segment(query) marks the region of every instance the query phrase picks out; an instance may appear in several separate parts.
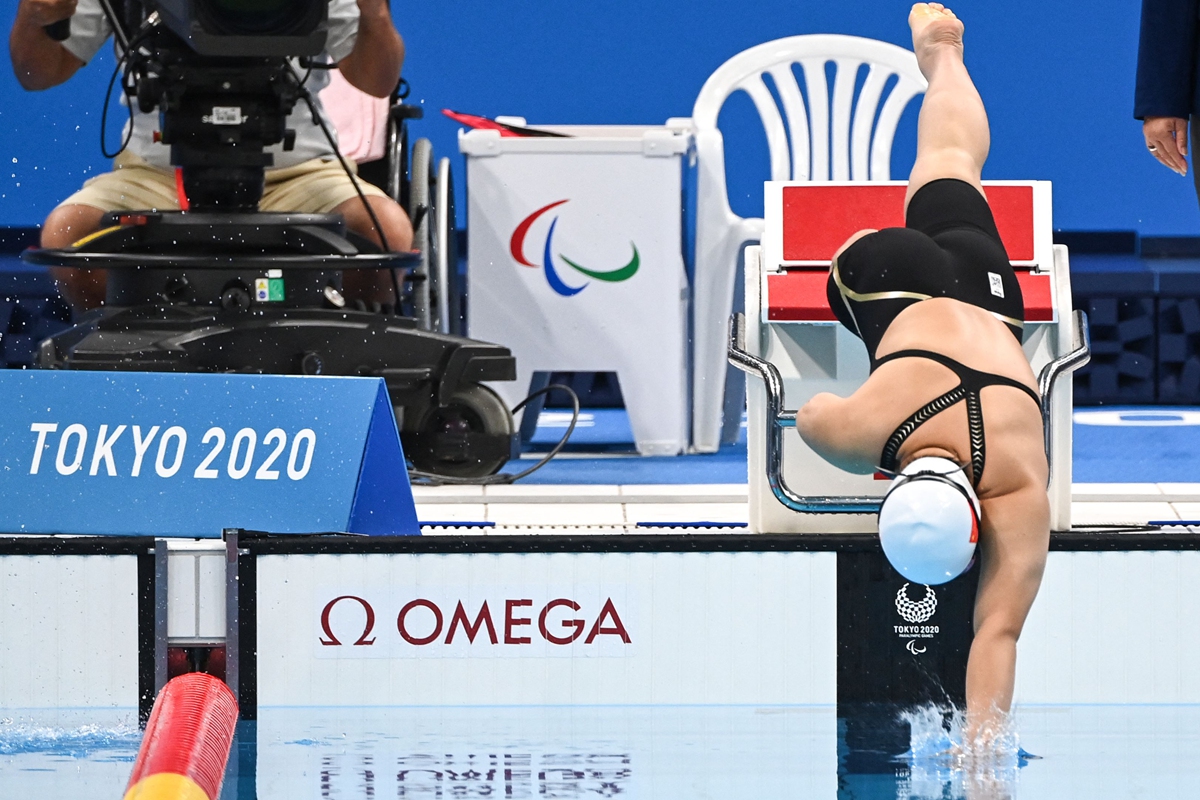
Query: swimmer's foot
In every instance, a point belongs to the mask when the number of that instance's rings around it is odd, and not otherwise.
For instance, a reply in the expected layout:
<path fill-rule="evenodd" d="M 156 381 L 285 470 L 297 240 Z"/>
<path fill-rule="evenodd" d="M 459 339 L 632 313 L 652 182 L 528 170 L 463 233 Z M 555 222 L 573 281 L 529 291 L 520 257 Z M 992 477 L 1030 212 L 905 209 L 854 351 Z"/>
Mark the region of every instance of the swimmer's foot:
<path fill-rule="evenodd" d="M 913 6 L 909 17 L 914 49 L 921 71 L 929 79 L 939 59 L 947 55 L 951 55 L 961 62 L 963 50 L 963 38 L 964 26 L 951 10 L 939 3 L 918 3 Z"/>

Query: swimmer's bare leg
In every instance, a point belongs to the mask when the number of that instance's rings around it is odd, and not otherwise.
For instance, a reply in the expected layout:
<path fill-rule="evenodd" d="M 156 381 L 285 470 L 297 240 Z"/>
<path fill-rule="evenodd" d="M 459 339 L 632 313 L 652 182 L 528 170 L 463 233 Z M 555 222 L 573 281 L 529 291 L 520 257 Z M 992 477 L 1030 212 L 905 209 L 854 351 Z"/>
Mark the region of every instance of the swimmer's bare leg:
<path fill-rule="evenodd" d="M 917 155 L 909 180 L 905 208 L 916 191 L 929 182 L 945 178 L 955 178 L 971 184 L 982 193 L 981 172 L 989 151 L 990 137 L 987 115 L 982 100 L 963 63 L 963 24 L 951 11 L 938 3 L 917 3 L 912 8 L 909 19 L 915 53 L 921 70 L 929 84 L 919 113 Z"/>

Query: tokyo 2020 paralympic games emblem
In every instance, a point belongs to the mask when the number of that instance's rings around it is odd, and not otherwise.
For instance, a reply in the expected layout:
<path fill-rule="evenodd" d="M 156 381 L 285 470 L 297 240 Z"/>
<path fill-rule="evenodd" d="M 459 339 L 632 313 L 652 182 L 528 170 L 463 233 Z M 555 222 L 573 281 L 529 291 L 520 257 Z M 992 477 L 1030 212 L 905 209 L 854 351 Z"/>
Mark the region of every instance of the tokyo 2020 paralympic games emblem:
<path fill-rule="evenodd" d="M 910 584 L 906 582 L 897 592 L 895 600 L 895 607 L 900 616 L 907 622 L 914 624 L 918 624 L 926 622 L 933 617 L 937 607 L 937 599 L 934 591 L 930 586 L 925 586 L 925 597 L 919 601 L 914 601 L 909 598 L 907 591 Z"/>
<path fill-rule="evenodd" d="M 551 222 L 542 251 L 542 268 L 549 286 L 560 296 L 569 297 L 577 294 L 587 287 L 588 283 L 576 287 L 568 285 L 560 276 L 554 264 L 553 239 L 559 217 L 555 216 Z M 515 229 L 510 240 L 510 252 L 515 261 L 523 266 L 536 269 L 540 266 L 528 260 L 525 255 L 525 241 L 532 226 L 544 214 L 570 201 L 565 199 L 547 205 L 530 214 Z M 635 275 L 640 265 L 640 257 L 636 244 L 631 242 L 633 253 L 631 260 L 625 265 L 614 270 L 600 271 L 589 269 L 559 253 L 558 258 L 572 269 L 593 279 L 613 283 L 626 281 Z"/>

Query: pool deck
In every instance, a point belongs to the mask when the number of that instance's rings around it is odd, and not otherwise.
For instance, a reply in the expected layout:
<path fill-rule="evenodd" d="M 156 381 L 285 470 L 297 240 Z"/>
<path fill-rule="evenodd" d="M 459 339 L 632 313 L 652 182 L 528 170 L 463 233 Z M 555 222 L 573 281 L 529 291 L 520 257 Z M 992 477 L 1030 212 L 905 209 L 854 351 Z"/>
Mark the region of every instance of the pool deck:
<path fill-rule="evenodd" d="M 696 526 L 700 523 L 714 523 L 735 529 L 749 520 L 747 484 L 730 484 L 540 485 L 413 487 L 419 520 L 426 526 L 442 523 L 453 525 L 491 523 L 484 530 L 503 529 L 531 533 L 564 528 L 602 528 L 615 533 L 637 529 L 645 534 L 646 526 L 667 525 Z M 1169 523 L 1185 524 L 1200 521 L 1200 483 L 1076 483 L 1073 487 L 1072 521 L 1075 527 Z"/>

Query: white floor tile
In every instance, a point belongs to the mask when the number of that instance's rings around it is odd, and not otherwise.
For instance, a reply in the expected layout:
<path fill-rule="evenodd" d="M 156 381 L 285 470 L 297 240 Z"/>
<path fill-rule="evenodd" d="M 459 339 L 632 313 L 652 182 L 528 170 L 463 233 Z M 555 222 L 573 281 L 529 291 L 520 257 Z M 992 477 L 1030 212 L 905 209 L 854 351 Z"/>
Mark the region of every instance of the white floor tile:
<path fill-rule="evenodd" d="M 486 506 L 482 504 L 460 503 L 448 504 L 426 503 L 418 503 L 416 507 L 418 519 L 421 523 L 432 522 L 480 522 L 486 520 Z"/>
<path fill-rule="evenodd" d="M 484 496 L 488 498 L 531 497 L 561 497 L 565 499 L 582 496 L 617 497 L 619 493 L 619 487 L 612 485 L 539 485 L 531 484 L 519 485 L 497 485 L 484 487 Z"/>
<path fill-rule="evenodd" d="M 1149 483 L 1073 483 L 1072 488 L 1072 495 L 1076 497 L 1098 495 L 1097 500 L 1101 500 L 1102 496 L 1125 495 L 1159 495 L 1163 494 L 1159 484 Z"/>
<path fill-rule="evenodd" d="M 487 521 L 508 525 L 621 525 L 625 523 L 623 507 L 617 503 L 592 504 L 580 503 L 532 504 L 509 503 L 500 503 L 487 505 Z"/>
<path fill-rule="evenodd" d="M 626 519 L 633 524 L 650 522 L 679 523 L 708 522 L 731 523 L 747 523 L 749 516 L 748 505 L 744 503 L 691 503 L 668 504 L 632 503 L 625 506 Z"/>
<path fill-rule="evenodd" d="M 483 496 L 483 487 L 478 485 L 459 485 L 425 486 L 416 485 L 412 487 L 413 496 L 417 503 L 427 499 L 435 502 L 439 498 L 453 497 L 458 498 L 474 498 Z"/>
<path fill-rule="evenodd" d="M 1142 525 L 1151 520 L 1164 520 L 1179 519 L 1178 515 L 1169 502 L 1073 502 L 1072 507 L 1072 525 Z"/>
<path fill-rule="evenodd" d="M 744 484 L 715 484 L 653 485 L 623 485 L 619 487 L 621 495 L 633 497 L 646 495 L 661 496 L 695 497 L 704 498 L 719 496 L 734 496 L 744 498 L 748 496 L 748 486 Z"/>
<path fill-rule="evenodd" d="M 1159 483 L 1158 486 L 1163 493 L 1167 495 L 1181 496 L 1182 495 L 1195 496 L 1200 503 L 1200 483 L 1187 483 L 1179 482 L 1177 483 Z"/>
<path fill-rule="evenodd" d="M 1200 502 L 1176 502 L 1171 504 L 1176 511 L 1180 520 L 1195 521 L 1200 520 Z"/>

